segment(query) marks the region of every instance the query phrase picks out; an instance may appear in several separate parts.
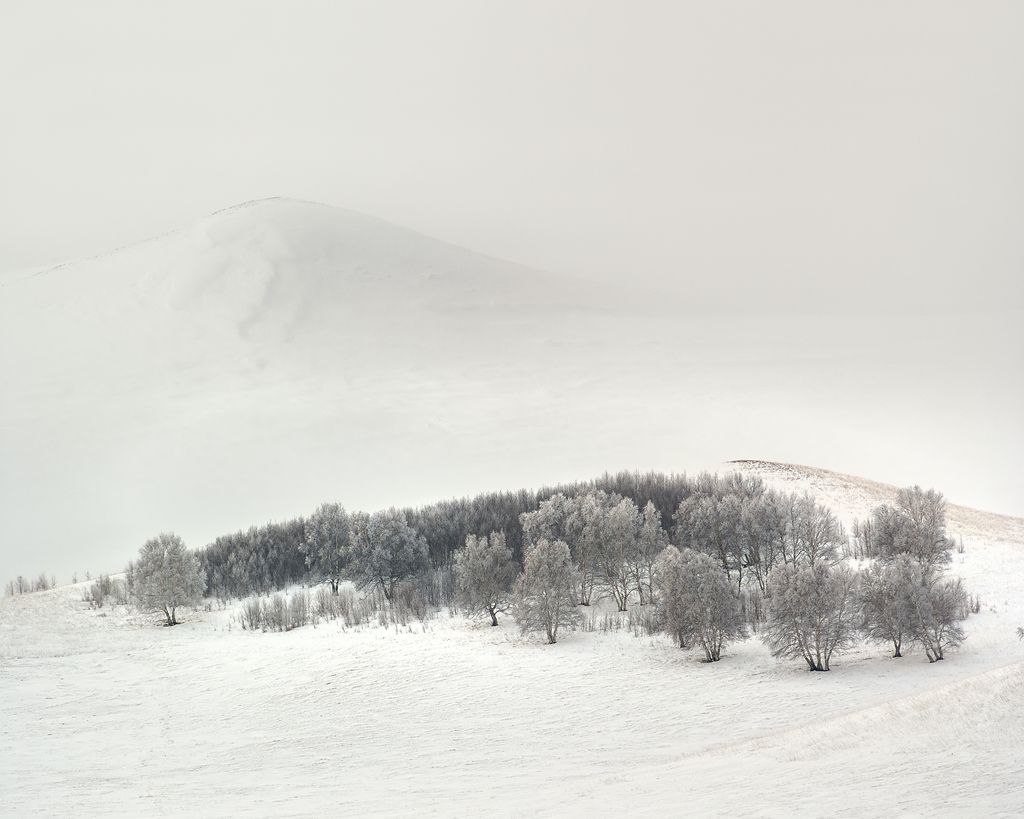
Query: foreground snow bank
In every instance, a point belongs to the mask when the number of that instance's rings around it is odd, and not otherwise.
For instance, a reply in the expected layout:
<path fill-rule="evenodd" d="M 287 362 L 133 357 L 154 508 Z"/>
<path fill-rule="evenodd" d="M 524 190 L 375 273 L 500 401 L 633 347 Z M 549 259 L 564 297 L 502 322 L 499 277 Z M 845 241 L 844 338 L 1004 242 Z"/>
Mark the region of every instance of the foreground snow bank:
<path fill-rule="evenodd" d="M 336 622 L 285 633 L 251 633 L 231 626 L 231 611 L 196 612 L 182 627 L 154 627 L 121 610 L 87 610 L 72 588 L 3 601 L 0 688 L 0 797 L 10 814 L 199 815 L 420 814 L 593 815 L 617 804 L 632 815 L 697 813 L 855 815 L 909 812 L 1014 813 L 1024 809 L 1024 773 L 1018 757 L 1024 742 L 1024 649 L 1004 623 L 1021 614 L 1022 589 L 1015 587 L 1014 612 L 984 612 L 969 619 L 965 649 L 944 663 L 929 665 L 919 654 L 895 661 L 868 646 L 843 657 L 830 674 L 808 674 L 795 663 L 776 663 L 755 639 L 733 646 L 720 664 L 707 665 L 663 639 L 622 633 L 576 633 L 549 647 L 522 638 L 508 621 L 496 629 L 445 616 L 410 627 L 344 629 Z"/>

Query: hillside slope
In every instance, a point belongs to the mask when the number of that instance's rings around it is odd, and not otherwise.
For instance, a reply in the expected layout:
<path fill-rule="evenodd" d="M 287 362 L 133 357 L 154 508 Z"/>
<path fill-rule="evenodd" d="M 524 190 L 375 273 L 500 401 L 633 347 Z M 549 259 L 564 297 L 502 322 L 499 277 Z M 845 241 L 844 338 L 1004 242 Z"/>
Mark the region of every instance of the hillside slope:
<path fill-rule="evenodd" d="M 860 644 L 836 657 L 828 674 L 810 674 L 800 661 L 774 661 L 756 637 L 729 646 L 719 664 L 701 663 L 699 650 L 682 651 L 666 637 L 633 636 L 629 631 L 561 633 L 555 647 L 521 635 L 507 617 L 497 629 L 446 615 L 389 629 L 370 623 L 345 629 L 334 621 L 281 634 L 240 631 L 237 604 L 183 614 L 184 624 L 171 630 L 156 625 L 160 618 L 111 607 L 91 611 L 81 600 L 80 586 L 0 600 L 0 759 L 0 791 L 6 809 L 19 816 L 73 813 L 80 815 L 308 815 L 338 811 L 374 815 L 592 816 L 613 809 L 633 815 L 769 816 L 1018 815 L 1024 810 L 1024 772 L 1018 756 L 1024 737 L 1024 647 L 1014 632 L 1024 621 L 1024 541 L 1010 529 L 994 540 L 977 533 L 950 567 L 983 602 L 965 623 L 967 641 L 940 663 L 929 664 L 918 649 L 894 660 L 887 646 Z M 791 489 L 814 480 L 818 495 L 872 504 L 890 491 L 883 485 L 821 470 L 762 463 L 758 469 L 785 473 Z M 951 530 L 974 515 L 959 509 Z"/>
<path fill-rule="evenodd" d="M 825 316 L 696 316 L 679 302 L 637 288 L 627 274 L 617 287 L 604 287 L 501 262 L 351 211 L 281 198 L 231 207 L 178 231 L 92 259 L 0 278 L 0 575 L 116 571 L 153 533 L 173 528 L 194 546 L 253 523 L 305 514 L 327 499 L 367 509 L 592 476 L 617 469 L 663 470 L 715 464 L 740 451 L 793 461 L 839 464 L 860 474 L 890 474 L 895 467 L 968 503 L 1015 511 L 1022 508 L 1010 453 L 1023 444 L 1024 392 L 1005 373 L 1014 371 L 1013 328 L 963 320 L 952 335 L 945 317 L 900 317 L 887 322 Z"/>
<path fill-rule="evenodd" d="M 877 505 L 894 502 L 898 487 L 864 478 L 810 466 L 753 460 L 729 461 L 724 467 L 760 477 L 770 485 L 785 491 L 808 492 L 833 509 L 848 527 L 855 519 L 866 520 Z M 954 533 L 970 540 L 983 540 L 1024 544 L 1024 518 L 1015 517 L 971 508 L 951 502 L 948 507 L 948 522 Z"/>

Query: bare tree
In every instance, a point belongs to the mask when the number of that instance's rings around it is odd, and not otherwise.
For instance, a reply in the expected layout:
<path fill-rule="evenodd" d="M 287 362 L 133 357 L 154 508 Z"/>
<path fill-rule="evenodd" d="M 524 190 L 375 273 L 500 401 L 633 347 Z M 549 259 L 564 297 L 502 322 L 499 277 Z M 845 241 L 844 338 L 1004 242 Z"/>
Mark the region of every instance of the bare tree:
<path fill-rule="evenodd" d="M 517 567 L 503 532 L 492 532 L 489 537 L 468 536 L 464 548 L 456 552 L 454 560 L 457 599 L 461 607 L 472 615 L 489 615 L 492 627 L 498 625 L 497 614 L 508 610 L 511 604 L 512 589 L 517 573 Z"/>
<path fill-rule="evenodd" d="M 543 631 L 549 644 L 555 644 L 560 626 L 575 627 L 581 619 L 577 606 L 578 573 L 572 562 L 569 546 L 562 541 L 550 541 L 542 539 L 528 548 L 525 556 L 524 570 L 517 580 L 515 590 L 514 616 L 523 633 L 531 631 Z"/>
<path fill-rule="evenodd" d="M 828 671 L 833 654 L 852 643 L 856 634 L 856 574 L 846 566 L 832 566 L 820 561 L 812 565 L 784 565 L 777 568 L 771 577 L 772 588 L 767 621 L 760 635 L 775 657 L 802 657 L 812 671 Z"/>

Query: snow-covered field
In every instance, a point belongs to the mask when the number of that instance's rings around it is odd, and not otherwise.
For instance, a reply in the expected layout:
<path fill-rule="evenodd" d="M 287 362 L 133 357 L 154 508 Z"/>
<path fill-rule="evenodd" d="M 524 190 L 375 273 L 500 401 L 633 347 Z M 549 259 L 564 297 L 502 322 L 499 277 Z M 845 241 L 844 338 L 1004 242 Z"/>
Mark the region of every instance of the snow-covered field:
<path fill-rule="evenodd" d="M 279 634 L 242 632 L 228 610 L 196 611 L 175 629 L 118 608 L 89 610 L 74 586 L 0 601 L 0 808 L 5 815 L 460 815 L 464 816 L 665 815 L 1020 815 L 1024 810 L 1024 647 L 1014 632 L 1024 621 L 1024 520 L 951 509 L 951 533 L 964 535 L 965 552 L 954 556 L 953 568 L 982 599 L 982 611 L 969 617 L 965 646 L 933 666 L 918 651 L 893 661 L 883 646 L 862 646 L 836 659 L 829 674 L 809 674 L 800 662 L 776 662 L 755 638 L 729 648 L 720 663 L 707 665 L 659 637 L 634 637 L 629 631 L 568 633 L 553 647 L 519 635 L 509 621 L 495 630 L 446 615 L 404 628 L 367 626 L 345 630 L 336 622 Z M 890 487 L 819 470 L 759 463 L 741 465 L 791 489 L 812 488 L 848 520 L 886 497 Z"/>

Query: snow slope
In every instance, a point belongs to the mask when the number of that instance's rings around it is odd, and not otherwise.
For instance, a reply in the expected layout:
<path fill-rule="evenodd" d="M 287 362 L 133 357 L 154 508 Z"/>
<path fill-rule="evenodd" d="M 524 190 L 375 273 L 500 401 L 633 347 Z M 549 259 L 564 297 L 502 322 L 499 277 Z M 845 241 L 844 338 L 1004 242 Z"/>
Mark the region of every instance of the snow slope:
<path fill-rule="evenodd" d="M 723 464 L 723 468 L 761 477 L 771 486 L 785 492 L 809 493 L 833 509 L 847 527 L 858 519 L 863 521 L 869 518 L 873 509 L 884 503 L 894 503 L 898 486 L 818 468 L 791 464 L 750 460 L 738 460 Z M 995 541 L 1013 544 L 1024 542 L 1024 519 L 970 508 L 950 502 L 947 512 L 950 527 L 967 542 L 976 541 L 981 543 Z"/>
<path fill-rule="evenodd" d="M 591 816 L 595 815 L 884 816 L 1014 816 L 1024 812 L 1024 649 L 1013 630 L 1024 623 L 1024 544 L 1018 519 L 994 520 L 977 530 L 953 566 L 982 598 L 982 612 L 967 620 L 967 643 L 933 666 L 918 651 L 894 661 L 883 646 L 861 646 L 835 659 L 829 674 L 810 674 L 797 662 L 776 662 L 754 638 L 729 648 L 722 662 L 710 666 L 665 640 L 616 632 L 572 633 L 552 647 L 519 636 L 507 621 L 497 630 L 445 616 L 406 628 L 342 628 L 336 623 L 279 634 L 241 632 L 227 611 L 195 612 L 183 626 L 168 630 L 120 609 L 87 610 L 74 586 L 0 602 L 0 803 L 10 815 L 373 815 Z M 891 488 L 852 477 L 787 464 L 744 466 L 834 499 L 849 509 L 883 500 Z M 973 516 L 956 509 L 952 531 Z"/>

